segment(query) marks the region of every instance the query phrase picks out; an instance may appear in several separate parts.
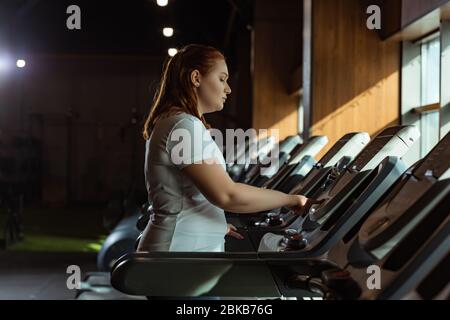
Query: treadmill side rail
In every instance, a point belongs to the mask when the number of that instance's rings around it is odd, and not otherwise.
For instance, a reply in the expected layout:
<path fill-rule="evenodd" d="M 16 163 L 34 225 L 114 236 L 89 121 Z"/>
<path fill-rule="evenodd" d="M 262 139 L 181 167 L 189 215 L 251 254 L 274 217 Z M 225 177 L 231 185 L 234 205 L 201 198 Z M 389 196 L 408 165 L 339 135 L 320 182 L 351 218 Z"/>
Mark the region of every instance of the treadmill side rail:
<path fill-rule="evenodd" d="M 121 292 L 133 295 L 142 295 L 150 297 L 196 297 L 200 296 L 243 297 L 264 297 L 273 298 L 281 296 L 269 269 L 263 261 L 257 259 L 256 254 L 190 253 L 151 253 L 139 252 L 129 254 L 123 257 L 118 261 L 113 269 L 111 280 L 112 286 Z"/>

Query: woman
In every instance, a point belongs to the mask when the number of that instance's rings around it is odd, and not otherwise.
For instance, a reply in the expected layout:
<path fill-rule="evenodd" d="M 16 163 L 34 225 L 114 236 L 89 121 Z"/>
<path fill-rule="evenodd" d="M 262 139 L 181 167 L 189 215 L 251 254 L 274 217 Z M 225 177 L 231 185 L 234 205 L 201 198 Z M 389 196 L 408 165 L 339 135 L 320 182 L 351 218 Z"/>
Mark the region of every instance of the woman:
<path fill-rule="evenodd" d="M 144 232 L 139 244 L 138 251 L 201 251 L 224 252 L 224 235 L 242 238 L 233 226 L 227 225 L 224 210 L 237 213 L 252 213 L 282 207 L 290 207 L 297 211 L 315 202 L 300 195 L 291 195 L 271 190 L 262 189 L 232 181 L 225 170 L 225 162 L 222 154 L 208 132 L 204 114 L 221 110 L 231 90 L 227 82 L 228 71 L 224 56 L 216 48 L 200 45 L 188 45 L 167 61 L 163 69 L 161 81 L 148 117 L 145 123 L 143 135 L 146 140 L 145 176 L 149 199 L 153 205 L 154 212 Z M 191 142 L 182 146 L 186 149 L 180 152 L 180 142 Z"/>

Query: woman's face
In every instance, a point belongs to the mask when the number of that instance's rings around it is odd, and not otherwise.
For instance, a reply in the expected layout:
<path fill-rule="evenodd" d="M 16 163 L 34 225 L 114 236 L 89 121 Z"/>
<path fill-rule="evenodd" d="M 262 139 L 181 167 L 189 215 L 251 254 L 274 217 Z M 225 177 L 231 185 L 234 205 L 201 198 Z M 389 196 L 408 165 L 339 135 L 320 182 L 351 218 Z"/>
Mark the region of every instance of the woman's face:
<path fill-rule="evenodd" d="M 199 80 L 196 84 L 196 90 L 198 98 L 198 102 L 201 113 L 209 113 L 222 110 L 227 97 L 231 93 L 231 89 L 227 82 L 229 75 L 227 66 L 225 61 L 221 59 L 216 61 L 215 64 L 211 70 L 210 73 L 204 76 L 199 76 Z"/>

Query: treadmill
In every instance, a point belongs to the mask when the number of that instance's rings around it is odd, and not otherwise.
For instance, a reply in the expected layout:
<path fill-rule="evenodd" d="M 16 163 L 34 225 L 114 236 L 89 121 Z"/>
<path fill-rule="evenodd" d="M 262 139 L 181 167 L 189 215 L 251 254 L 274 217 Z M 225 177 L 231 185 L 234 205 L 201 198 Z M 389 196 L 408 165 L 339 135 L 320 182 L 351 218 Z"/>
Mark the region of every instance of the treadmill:
<path fill-rule="evenodd" d="M 419 282 L 415 282 L 411 287 L 406 294 L 402 294 L 401 297 L 402 300 L 450 300 L 450 281 L 448 277 L 448 270 L 450 270 L 450 254 L 447 254 L 426 276 L 423 280 Z M 447 277 L 442 280 L 442 276 Z"/>
<path fill-rule="evenodd" d="M 227 171 L 233 181 L 238 181 L 241 177 L 247 171 L 251 164 L 256 161 L 260 157 L 269 153 L 271 149 L 273 149 L 275 145 L 275 140 L 273 136 L 268 136 L 270 137 L 265 137 L 258 140 L 252 141 L 246 140 L 243 145 L 238 145 L 236 149 L 231 151 L 233 151 L 231 159 L 229 159 L 229 149 L 226 150 L 225 154 L 227 165 Z M 286 139 L 292 139 L 295 137 L 289 137 Z"/>
<path fill-rule="evenodd" d="M 333 146 L 313 167 L 305 177 L 296 175 L 292 175 L 278 185 L 275 189 L 286 193 L 295 194 L 301 194 L 308 197 L 324 183 L 330 173 L 337 174 L 336 170 L 343 170 L 352 160 L 369 143 L 370 139 L 369 135 L 363 131 L 356 133 L 351 133 L 347 134 L 337 141 Z M 270 211 L 263 215 L 252 216 L 252 223 L 246 226 L 247 228 L 258 227 L 258 229 L 267 231 L 284 227 L 292 222 L 291 219 L 296 217 L 289 215 L 290 210 L 286 208 L 278 208 Z"/>
<path fill-rule="evenodd" d="M 384 296 L 378 294 L 376 298 L 388 298 L 405 297 L 421 285 L 430 283 L 430 279 L 439 278 L 439 270 L 445 270 L 449 249 L 448 209 L 449 199 L 450 135 L 447 135 L 424 159 L 403 174 L 375 208 L 366 214 L 361 221 L 345 234 L 343 238 L 331 249 L 326 257 L 307 259 L 301 258 L 294 252 L 248 253 L 179 253 L 171 252 L 135 253 L 122 257 L 116 264 L 112 273 L 112 283 L 115 288 L 128 294 L 151 296 L 174 296 L 273 297 L 277 296 L 310 297 L 314 295 L 329 298 L 353 299 L 370 298 L 374 291 L 365 294 L 362 289 L 367 281 L 367 266 L 377 263 L 384 272 L 390 265 L 391 276 L 386 278 L 383 288 L 390 288 Z M 435 286 L 435 293 L 444 294 L 448 286 L 443 278 L 444 285 Z M 377 248 L 384 252 L 382 256 L 376 256 Z M 180 275 L 180 269 L 185 271 Z"/>
<path fill-rule="evenodd" d="M 363 215 L 371 209 L 391 187 L 407 169 L 405 165 L 400 158 L 406 154 L 409 149 L 419 137 L 419 131 L 414 126 L 398 126 L 384 130 L 372 140 L 369 144 L 337 177 L 333 174 L 311 197 L 325 201 L 321 204 L 314 206 L 311 210 L 296 218 L 287 228 L 265 234 L 261 232 L 248 232 L 255 247 L 259 252 L 268 252 L 287 251 L 296 252 L 299 256 L 306 257 L 318 256 L 325 253 L 350 229 L 359 222 Z"/>
<path fill-rule="evenodd" d="M 435 182 L 419 199 L 404 198 L 399 193 L 393 192 L 386 197 L 386 202 L 371 213 L 370 217 L 361 225 L 359 230 L 349 232 L 341 243 L 331 250 L 327 260 L 304 259 L 268 263 L 282 295 L 302 297 L 314 294 L 325 299 L 334 300 L 356 300 L 441 299 L 448 299 L 450 286 L 449 262 L 450 244 L 450 220 L 449 216 L 450 190 L 450 178 Z M 387 216 L 393 219 L 393 225 L 386 221 Z M 377 272 L 378 281 L 373 279 L 374 272 Z M 388 203 L 390 208 L 388 214 L 385 210 Z M 380 224 L 380 218 L 387 222 Z"/>
<path fill-rule="evenodd" d="M 332 247 L 328 254 L 317 259 L 301 259 L 296 262 L 292 259 L 290 263 L 274 264 L 272 271 L 282 294 L 299 295 L 313 292 L 324 298 L 333 299 L 448 299 L 450 287 L 449 261 L 450 243 L 450 134 L 447 134 L 427 156 L 407 171 L 401 177 L 375 208 L 367 213 L 360 222 L 347 232 L 337 244 Z M 368 267 L 380 269 L 380 289 L 369 288 L 367 284 L 369 279 Z"/>
<path fill-rule="evenodd" d="M 316 163 L 311 167 L 305 164 L 311 162 L 311 156 L 306 156 L 299 162 L 297 171 L 293 170 L 291 174 L 280 183 L 276 185 L 274 189 L 282 192 L 294 194 L 302 194 L 306 196 L 311 196 L 312 192 L 325 182 L 331 171 L 334 174 L 338 174 L 337 170 L 342 171 L 344 167 L 350 163 L 354 156 L 358 155 L 370 140 L 369 135 L 364 132 L 348 133 L 337 141 L 329 151 Z M 255 247 L 248 233 L 252 233 L 262 235 L 270 231 L 282 228 L 291 223 L 296 217 L 286 207 L 268 212 L 263 212 L 252 214 L 239 214 L 239 220 L 234 219 L 235 225 L 240 233 L 244 234 L 244 240 L 239 240 L 228 237 L 226 241 L 226 251 L 254 251 Z M 308 168 L 306 175 L 301 169 L 306 167 Z M 232 217 L 232 213 L 227 216 Z M 277 223 L 273 222 L 277 219 Z"/>
<path fill-rule="evenodd" d="M 328 142 L 328 138 L 324 136 L 313 136 L 305 143 L 297 145 L 289 154 L 285 156 L 280 153 L 280 157 L 278 159 L 278 165 L 269 166 L 265 165 L 260 166 L 254 171 L 253 175 L 246 183 L 258 187 L 263 187 L 267 188 L 271 186 L 274 186 L 292 173 L 293 169 L 297 168 L 300 161 L 306 156 L 310 156 L 311 158 L 310 162 L 305 164 L 310 170 L 315 163 L 314 157 L 323 149 Z"/>
<path fill-rule="evenodd" d="M 289 154 L 280 151 L 280 156 L 278 160 L 278 165 L 274 165 L 264 170 L 264 166 L 255 166 L 249 173 L 249 178 L 247 183 L 257 187 L 263 187 L 267 188 L 279 183 L 275 178 L 278 178 L 282 180 L 294 176 L 302 178 L 312 169 L 315 163 L 314 156 L 318 154 L 323 147 L 327 144 L 328 140 L 325 136 L 314 136 L 307 142 L 303 144 L 299 144 L 293 148 Z M 247 220 L 253 218 L 247 214 L 246 215 L 234 213 L 226 213 L 227 221 L 239 228 L 248 224 Z M 308 160 L 300 161 L 304 158 Z M 262 171 L 262 175 L 258 173 Z"/>
<path fill-rule="evenodd" d="M 288 158 L 290 153 L 298 146 L 302 144 L 302 140 L 299 134 L 294 136 L 290 136 L 285 139 L 281 142 L 275 144 L 275 146 L 267 153 L 263 153 L 259 154 L 255 164 L 250 164 L 246 170 L 246 171 L 242 173 L 237 181 L 243 183 L 247 183 L 256 177 L 260 171 L 261 168 L 265 163 L 270 161 L 270 157 L 272 152 L 276 152 L 279 157 L 279 164 L 284 163 Z"/>

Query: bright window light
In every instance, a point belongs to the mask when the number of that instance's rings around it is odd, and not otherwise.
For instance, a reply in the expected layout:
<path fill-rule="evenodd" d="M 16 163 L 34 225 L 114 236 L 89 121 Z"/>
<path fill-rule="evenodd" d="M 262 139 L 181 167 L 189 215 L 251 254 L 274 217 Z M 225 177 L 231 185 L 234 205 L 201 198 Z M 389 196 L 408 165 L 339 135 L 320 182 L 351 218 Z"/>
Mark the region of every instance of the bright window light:
<path fill-rule="evenodd" d="M 174 48 L 170 48 L 169 50 L 168 48 L 168 52 L 169 56 L 173 57 L 178 51 L 178 50 Z"/>
<path fill-rule="evenodd" d="M 16 62 L 16 66 L 19 68 L 24 68 L 26 64 L 26 61 L 22 59 L 18 59 Z"/>
<path fill-rule="evenodd" d="M 6 58 L 5 57 L 1 57 L 0 55 L 0 71 L 6 70 L 8 66 L 8 62 Z"/>
<path fill-rule="evenodd" d="M 159 6 L 163 7 L 168 5 L 168 0 L 157 0 L 157 2 L 158 6 Z"/>
<path fill-rule="evenodd" d="M 9 54 L 1 52 L 0 55 L 0 72 L 5 72 L 10 70 L 14 65 L 14 61 L 10 56 Z"/>
<path fill-rule="evenodd" d="M 166 28 L 163 28 L 163 35 L 166 37 L 171 37 L 173 36 L 173 32 L 174 32 L 173 28 L 168 27 L 164 27 Z"/>

